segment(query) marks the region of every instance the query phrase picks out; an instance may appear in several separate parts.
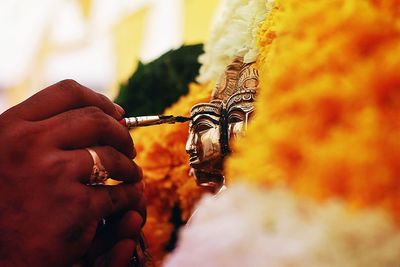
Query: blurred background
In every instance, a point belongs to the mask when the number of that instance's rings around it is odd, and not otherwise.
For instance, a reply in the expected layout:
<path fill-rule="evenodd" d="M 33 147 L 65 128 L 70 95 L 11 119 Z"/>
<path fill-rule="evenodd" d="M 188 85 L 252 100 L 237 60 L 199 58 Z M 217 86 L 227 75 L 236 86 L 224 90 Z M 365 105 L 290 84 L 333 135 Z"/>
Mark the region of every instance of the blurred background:
<path fill-rule="evenodd" d="M 119 86 L 127 80 L 137 67 L 138 60 L 150 62 L 169 50 L 187 44 L 202 43 L 206 40 L 212 18 L 220 1 L 214 0 L 46 0 L 0 0 L 0 113 L 43 88 L 62 79 L 74 79 L 83 84 L 112 98 L 117 95 Z"/>

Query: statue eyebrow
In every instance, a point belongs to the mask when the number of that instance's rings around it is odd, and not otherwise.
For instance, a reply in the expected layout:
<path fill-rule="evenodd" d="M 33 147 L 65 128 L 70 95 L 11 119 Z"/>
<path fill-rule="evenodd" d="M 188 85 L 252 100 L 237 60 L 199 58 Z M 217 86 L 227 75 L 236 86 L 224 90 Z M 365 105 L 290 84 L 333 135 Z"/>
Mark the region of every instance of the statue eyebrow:
<path fill-rule="evenodd" d="M 236 110 L 242 111 L 246 111 L 252 109 L 254 110 L 254 106 L 248 105 L 249 106 L 244 106 L 240 107 L 234 106 L 229 109 L 228 110 L 228 114 L 232 112 L 233 111 L 238 111 Z"/>
<path fill-rule="evenodd" d="M 198 116 L 195 120 L 193 115 L 191 118 L 192 120 L 192 125 L 195 125 L 196 124 L 198 120 L 203 119 L 205 119 L 211 121 L 216 124 L 219 124 L 219 120 L 216 120 L 205 115 L 213 115 L 219 117 L 221 116 L 214 113 L 201 113 L 203 114 L 196 115 L 194 116 Z"/>
<path fill-rule="evenodd" d="M 194 118 L 194 117 L 198 116 L 207 115 L 212 115 L 217 117 L 221 117 L 221 115 L 213 112 L 200 112 L 202 113 L 195 114 L 190 117 L 192 121 Z"/>

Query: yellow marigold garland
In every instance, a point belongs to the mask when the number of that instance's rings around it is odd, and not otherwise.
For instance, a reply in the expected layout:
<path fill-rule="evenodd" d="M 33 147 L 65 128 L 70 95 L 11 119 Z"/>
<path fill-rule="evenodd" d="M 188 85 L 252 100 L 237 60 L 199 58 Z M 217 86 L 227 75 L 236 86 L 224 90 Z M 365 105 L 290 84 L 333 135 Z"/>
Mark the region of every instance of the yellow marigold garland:
<path fill-rule="evenodd" d="M 147 222 L 144 228 L 144 232 L 147 239 L 150 250 L 154 258 L 156 266 L 159 266 L 165 254 L 167 253 L 166 246 L 170 241 L 172 232 L 175 230 L 175 226 L 171 221 L 172 214 L 174 206 L 178 206 L 181 210 L 181 218 L 183 221 L 187 220 L 191 213 L 194 204 L 200 197 L 202 193 L 200 189 L 196 185 L 193 177 L 189 177 L 189 170 L 188 157 L 185 151 L 185 144 L 188 133 L 188 123 L 183 124 L 165 125 L 134 130 L 131 134 L 134 140 L 138 155 L 135 160 L 143 169 L 146 186 L 145 193 L 148 201 L 147 216 Z M 210 97 L 212 87 L 203 85 L 191 84 L 189 94 L 181 98 L 179 101 L 166 111 L 166 114 L 183 115 L 189 115 L 190 108 L 195 104 L 199 102 L 207 102 Z"/>
<path fill-rule="evenodd" d="M 400 28 L 399 20 L 400 0 L 332 0 L 328 1 L 298 0 L 277 0 L 280 9 L 274 16 L 273 24 L 268 17 L 259 38 L 262 54 L 258 63 L 260 74 L 260 92 L 256 106 L 257 113 L 248 130 L 246 141 L 236 143 L 236 153 L 227 163 L 228 176 L 232 180 L 244 180 L 268 186 L 283 185 L 300 194 L 320 200 L 331 198 L 343 198 L 352 208 L 383 207 L 400 223 L 400 74 Z M 273 31 L 277 36 L 270 46 L 268 33 L 272 29 L 270 25 L 274 25 Z"/>
<path fill-rule="evenodd" d="M 259 51 L 258 62 L 263 62 L 265 61 L 268 54 L 268 50 L 276 36 L 275 27 L 276 27 L 275 22 L 275 18 L 276 14 L 279 10 L 279 5 L 276 4 L 272 6 L 271 11 L 266 17 L 265 21 L 261 25 L 258 30 L 257 39 L 257 46 L 259 47 Z"/>

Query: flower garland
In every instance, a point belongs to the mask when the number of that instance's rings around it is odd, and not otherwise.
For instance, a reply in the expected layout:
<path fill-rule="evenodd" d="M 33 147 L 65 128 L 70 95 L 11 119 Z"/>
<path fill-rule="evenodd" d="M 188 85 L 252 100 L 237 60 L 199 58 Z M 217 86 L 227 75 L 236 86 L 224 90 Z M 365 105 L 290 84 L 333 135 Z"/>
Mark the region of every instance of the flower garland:
<path fill-rule="evenodd" d="M 143 169 L 146 185 L 145 194 L 148 201 L 147 206 L 147 221 L 144 230 L 148 245 L 156 266 L 160 265 L 164 256 L 168 251 L 168 246 L 172 246 L 173 233 L 177 230 L 178 224 L 187 220 L 191 214 L 194 205 L 200 197 L 202 193 L 201 189 L 195 183 L 194 178 L 189 176 L 189 172 L 188 157 L 185 151 L 185 147 L 188 131 L 188 123 L 183 124 L 165 125 L 157 127 L 142 128 L 132 131 L 131 134 L 134 140 L 139 140 L 135 144 L 138 156 L 135 160 Z M 175 104 L 171 108 L 167 109 L 165 114 L 189 115 L 190 107 L 199 102 L 209 101 L 212 87 L 195 84 L 190 84 L 190 90 L 188 95 L 183 97 Z M 173 214 L 178 211 L 179 214 Z"/>
<path fill-rule="evenodd" d="M 166 260 L 165 267 L 187 267 L 253 266 L 286 267 L 292 266 L 303 267 L 317 266 L 322 267 L 356 267 L 397 266 L 400 253 L 400 231 L 380 210 L 367 210 L 357 213 L 349 213 L 339 202 L 331 202 L 321 205 L 302 199 L 297 198 L 287 190 L 276 189 L 267 191 L 244 184 L 236 184 L 215 198 L 207 197 L 202 199 L 189 227 L 185 229 L 180 236 L 180 244 L 171 256 Z"/>
<path fill-rule="evenodd" d="M 269 49 L 273 41 L 276 37 L 276 26 L 277 26 L 275 22 L 276 18 L 276 14 L 280 11 L 280 5 L 277 3 L 271 7 L 271 10 L 266 17 L 264 22 L 261 25 L 257 33 L 257 38 L 256 42 L 259 49 L 259 54 L 257 58 L 258 66 L 257 64 L 258 69 L 261 64 L 265 64 L 266 59 L 269 53 Z"/>
<path fill-rule="evenodd" d="M 260 29 L 258 40 L 261 53 L 257 63 L 260 74 L 260 92 L 256 105 L 256 114 L 243 140 L 236 142 L 233 155 L 226 164 L 227 175 L 232 183 L 227 191 L 216 198 L 203 199 L 190 225 L 181 232 L 178 248 L 166 262 L 166 266 L 270 266 L 274 267 L 291 266 L 396 266 L 400 257 L 400 166 L 400 89 L 400 18 L 400 0 L 338 0 L 324 1 L 302 0 L 277 0 L 277 5 Z M 248 185 L 253 183 L 257 188 Z"/>
<path fill-rule="evenodd" d="M 299 194 L 322 200 L 334 197 L 343 198 L 351 208 L 384 207 L 400 223 L 400 184 L 397 179 L 400 175 L 400 122 L 400 74 L 400 25 L 397 15 L 400 7 L 388 8 L 393 1 L 356 0 L 312 1 L 280 0 L 281 11 L 277 13 L 274 29 L 277 37 L 267 50 L 270 54 L 262 56 L 259 62 L 261 91 L 256 106 L 257 114 L 248 131 L 246 142 L 237 142 L 237 154 L 227 162 L 228 177 L 238 180 L 242 177 L 259 184 L 270 185 L 283 184 Z M 253 169 L 254 165 L 261 167 Z"/>
<path fill-rule="evenodd" d="M 201 55 L 199 60 L 202 64 L 198 80 L 203 83 L 217 80 L 224 70 L 227 65 L 232 62 L 235 57 L 239 56 L 243 56 L 245 62 L 251 62 L 256 60 L 258 53 L 258 48 L 256 44 L 258 27 L 264 20 L 266 16 L 271 10 L 274 0 L 231 0 L 227 1 L 222 1 L 222 6 L 211 28 L 210 36 L 204 48 L 206 53 Z"/>

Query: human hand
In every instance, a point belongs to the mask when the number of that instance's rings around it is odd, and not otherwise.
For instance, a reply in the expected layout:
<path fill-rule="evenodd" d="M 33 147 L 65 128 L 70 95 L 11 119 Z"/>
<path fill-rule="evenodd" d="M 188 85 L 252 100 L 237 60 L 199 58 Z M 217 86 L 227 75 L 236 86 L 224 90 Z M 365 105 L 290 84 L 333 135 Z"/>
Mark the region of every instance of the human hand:
<path fill-rule="evenodd" d="M 129 264 L 135 264 L 134 255 L 142 255 L 135 252 L 143 252 L 144 247 L 140 246 L 145 242 L 142 235 L 138 235 L 142 221 L 142 217 L 136 212 L 130 211 L 120 216 L 115 216 L 108 218 L 106 224 L 99 228 L 99 230 L 94 239 L 91 246 L 85 256 L 81 260 L 72 266 L 75 267 L 87 267 L 91 266 L 100 267 L 116 267 L 137 266 Z M 142 265 L 145 262 L 140 261 Z M 140 260 L 140 257 L 135 258 Z"/>
<path fill-rule="evenodd" d="M 127 130 L 118 123 L 124 113 L 104 96 L 94 92 L 71 80 L 65 80 L 49 87 L 0 115 L 0 266 L 70 266 L 89 252 L 96 230 L 98 221 L 102 218 L 132 210 L 136 215 L 135 221 L 122 217 L 116 229 L 133 222 L 132 233 L 120 235 L 121 243 L 125 239 L 131 240 L 139 231 L 143 221 L 144 211 L 143 185 L 140 181 L 142 176 L 140 168 L 131 160 L 135 155 L 132 141 Z M 125 182 L 115 186 L 87 186 L 92 171 L 93 159 L 85 148 L 89 147 L 96 151 L 111 178 Z M 124 248 L 132 247 L 132 243 L 126 242 Z M 122 246 L 117 242 L 114 246 Z"/>

